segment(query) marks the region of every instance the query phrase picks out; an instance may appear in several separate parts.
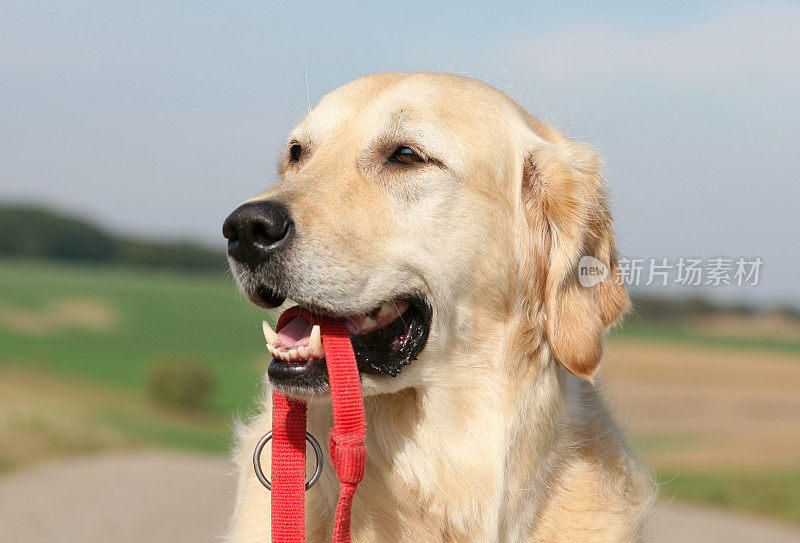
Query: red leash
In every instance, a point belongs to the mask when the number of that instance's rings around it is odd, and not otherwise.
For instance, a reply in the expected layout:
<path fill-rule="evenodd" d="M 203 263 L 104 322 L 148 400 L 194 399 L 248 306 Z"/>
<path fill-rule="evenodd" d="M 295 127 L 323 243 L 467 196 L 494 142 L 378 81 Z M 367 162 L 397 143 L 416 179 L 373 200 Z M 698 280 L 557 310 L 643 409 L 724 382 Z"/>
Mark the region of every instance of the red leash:
<path fill-rule="evenodd" d="M 333 543 L 348 543 L 350 539 L 350 519 L 353 499 L 358 484 L 363 477 L 366 461 L 366 449 L 364 443 L 366 423 L 358 369 L 349 336 L 340 321 L 290 309 L 282 314 L 276 327 L 277 331 L 299 314 L 320 327 L 332 398 L 334 425 L 330 432 L 329 443 L 331 459 L 341 485 L 334 523 Z M 277 543 L 301 543 L 305 541 L 305 476 L 306 406 L 304 402 L 284 396 L 276 392 L 273 396 L 271 517 L 272 527 L 272 542 Z"/>
<path fill-rule="evenodd" d="M 272 542 L 277 543 L 301 543 L 305 541 L 305 525 L 304 521 L 305 501 L 306 417 L 306 404 L 301 401 L 289 398 L 278 393 L 272 393 L 273 406 L 271 482 L 271 512 Z"/>

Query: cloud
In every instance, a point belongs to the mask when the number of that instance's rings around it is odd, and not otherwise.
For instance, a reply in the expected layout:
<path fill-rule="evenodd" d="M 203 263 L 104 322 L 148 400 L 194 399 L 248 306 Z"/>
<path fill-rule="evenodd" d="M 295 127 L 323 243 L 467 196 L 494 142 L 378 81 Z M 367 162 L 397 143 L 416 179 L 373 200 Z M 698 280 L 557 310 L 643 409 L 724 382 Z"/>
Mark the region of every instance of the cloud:
<path fill-rule="evenodd" d="M 651 27 L 632 27 L 630 22 L 613 24 L 603 21 L 584 21 L 546 34 L 512 38 L 503 44 L 512 65 L 533 67 L 540 78 L 551 83 L 571 83 L 575 81 L 644 78 L 660 84 L 701 86 L 718 89 L 731 84 L 761 85 L 786 84 L 797 86 L 800 78 L 800 4 L 760 4 L 743 6 L 728 6 L 710 16 L 690 21 L 678 26 Z"/>
<path fill-rule="evenodd" d="M 785 239 L 777 233 L 797 230 L 793 205 L 799 195 L 796 170 L 797 127 L 800 123 L 800 26 L 800 4 L 761 3 L 748 5 L 721 5 L 700 17 L 671 22 L 632 22 L 630 18 L 574 20 L 537 34 L 503 35 L 481 59 L 483 65 L 501 65 L 505 71 L 492 82 L 522 102 L 534 114 L 565 131 L 569 136 L 596 144 L 606 159 L 622 253 L 626 255 L 711 255 L 762 256 L 768 264 L 770 278 L 756 289 L 761 297 L 784 295 L 791 291 L 792 271 L 798 268 L 797 255 L 785 252 Z"/>

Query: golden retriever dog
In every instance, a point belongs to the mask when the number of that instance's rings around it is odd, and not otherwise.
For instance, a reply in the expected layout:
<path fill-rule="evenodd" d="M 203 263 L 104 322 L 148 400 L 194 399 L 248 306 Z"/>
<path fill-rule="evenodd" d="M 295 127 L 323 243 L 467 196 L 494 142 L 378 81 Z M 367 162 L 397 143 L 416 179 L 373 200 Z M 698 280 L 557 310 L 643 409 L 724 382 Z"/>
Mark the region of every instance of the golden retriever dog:
<path fill-rule="evenodd" d="M 435 73 L 384 73 L 361 78 L 326 95 L 290 135 L 279 166 L 280 181 L 237 208 L 223 224 L 231 269 L 243 293 L 258 306 L 274 309 L 288 301 L 308 310 L 342 319 L 350 334 L 361 376 L 367 420 L 367 468 L 353 503 L 352 532 L 354 542 L 581 542 L 636 541 L 652 498 L 650 473 L 639 466 L 604 407 L 593 379 L 602 357 L 604 334 L 630 304 L 617 267 L 614 238 L 596 152 L 531 117 L 520 105 L 489 85 L 466 77 Z M 324 356 L 311 324 L 299 316 L 274 338 L 267 373 L 270 387 L 309 402 L 308 431 L 324 443 L 333 421 Z M 272 426 L 268 399 L 260 414 L 239 430 L 236 457 L 239 473 L 237 503 L 227 538 L 235 543 L 264 543 L 270 539 L 270 495 L 253 474 L 252 452 L 259 438 Z M 322 478 L 306 495 L 307 540 L 314 542 L 330 541 L 339 485 L 328 459 Z M 588 255 L 602 262 L 609 278 L 591 286 L 581 286 L 578 261 Z M 263 464 L 269 466 L 269 450 L 264 450 Z"/>

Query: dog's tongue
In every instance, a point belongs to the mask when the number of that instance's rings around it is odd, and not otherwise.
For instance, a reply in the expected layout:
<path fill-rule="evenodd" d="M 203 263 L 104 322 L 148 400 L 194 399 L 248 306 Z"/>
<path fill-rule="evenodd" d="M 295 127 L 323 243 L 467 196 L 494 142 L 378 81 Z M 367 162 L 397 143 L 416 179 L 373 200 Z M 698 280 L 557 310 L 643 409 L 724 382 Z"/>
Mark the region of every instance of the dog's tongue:
<path fill-rule="evenodd" d="M 298 315 L 280 329 L 277 333 L 282 345 L 289 347 L 308 346 L 310 336 L 312 329 L 312 323 L 303 316 Z"/>
<path fill-rule="evenodd" d="M 281 328 L 277 332 L 281 345 L 287 348 L 303 346 L 308 346 L 310 336 L 313 326 L 311 322 L 305 317 L 301 315 L 297 315 Z M 343 319 L 342 322 L 345 327 L 352 336 L 358 335 L 363 332 L 362 325 L 365 321 L 365 315 L 359 315 Z"/>

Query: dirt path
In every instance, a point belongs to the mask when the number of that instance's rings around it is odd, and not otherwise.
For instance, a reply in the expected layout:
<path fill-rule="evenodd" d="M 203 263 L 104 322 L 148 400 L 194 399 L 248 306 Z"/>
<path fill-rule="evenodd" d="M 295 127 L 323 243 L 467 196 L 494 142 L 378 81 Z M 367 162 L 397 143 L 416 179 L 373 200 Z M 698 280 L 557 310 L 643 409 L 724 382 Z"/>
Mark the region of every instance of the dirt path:
<path fill-rule="evenodd" d="M 207 543 L 218 542 L 232 507 L 234 482 L 229 465 L 218 459 L 155 451 L 95 456 L 41 465 L 0 478 L 0 542 L 5 543 L 89 543 L 113 541 L 117 543 Z M 700 507 L 673 504 L 658 507 L 648 541 L 659 543 L 740 543 L 769 541 L 773 543 L 800 543 L 800 530 L 726 512 Z"/>
<path fill-rule="evenodd" d="M 105 542 L 128 543 L 147 543 L 215 542 L 222 533 L 233 502 L 233 484 L 228 465 L 222 460 L 176 453 L 155 451 L 147 452 L 111 454 L 52 462 L 13 473 L 0 480 L 0 543 L 94 543 Z"/>

